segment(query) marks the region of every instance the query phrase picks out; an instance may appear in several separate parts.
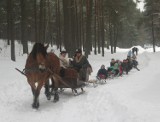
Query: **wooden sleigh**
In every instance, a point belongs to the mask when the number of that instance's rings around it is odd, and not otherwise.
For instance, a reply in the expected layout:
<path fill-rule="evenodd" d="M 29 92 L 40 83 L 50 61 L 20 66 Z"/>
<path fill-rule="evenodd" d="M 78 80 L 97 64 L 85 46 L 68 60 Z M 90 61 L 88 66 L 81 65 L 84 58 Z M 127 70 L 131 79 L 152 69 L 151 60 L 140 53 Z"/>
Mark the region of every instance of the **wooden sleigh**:
<path fill-rule="evenodd" d="M 64 76 L 61 76 L 61 74 L 59 74 L 64 83 L 60 82 L 58 83 L 60 84 L 56 85 L 57 87 L 54 86 L 54 88 L 58 88 L 56 89 L 60 88 L 60 92 L 63 92 L 64 90 L 64 88 L 70 88 L 72 89 L 72 93 L 76 96 L 76 95 L 83 94 L 85 92 L 83 88 L 84 88 L 84 85 L 85 87 L 87 83 L 91 83 L 89 81 L 89 75 L 90 75 L 92 71 L 92 67 L 90 66 L 89 66 L 85 68 L 84 67 L 79 70 L 81 71 L 77 72 L 77 70 L 72 67 L 66 68 L 65 71 Z M 81 89 L 81 92 L 77 92 L 79 91 L 76 89 Z M 52 77 L 51 80 L 53 80 Z M 53 81 L 52 82 L 53 84 Z"/>
<path fill-rule="evenodd" d="M 84 91 L 83 87 L 85 86 L 85 82 L 86 81 L 82 80 L 81 79 L 78 72 L 73 68 L 68 68 L 66 69 L 65 70 L 65 75 L 62 77 L 61 77 L 63 81 L 64 82 L 69 85 L 66 85 L 63 83 L 59 83 L 57 86 L 57 88 L 61 88 L 59 89 L 66 88 L 71 88 L 73 93 L 75 94 L 73 95 L 76 95 L 81 94 L 77 92 L 77 89 L 81 88 L 79 89 L 81 89 L 81 93 L 83 93 Z"/>

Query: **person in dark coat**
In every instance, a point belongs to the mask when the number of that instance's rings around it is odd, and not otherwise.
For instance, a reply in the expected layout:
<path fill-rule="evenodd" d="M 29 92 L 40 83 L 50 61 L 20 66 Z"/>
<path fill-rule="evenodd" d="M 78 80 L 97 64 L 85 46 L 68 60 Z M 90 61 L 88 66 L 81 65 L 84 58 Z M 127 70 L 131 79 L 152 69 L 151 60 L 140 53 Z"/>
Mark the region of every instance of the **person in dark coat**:
<path fill-rule="evenodd" d="M 132 68 L 132 64 L 131 57 L 129 56 L 127 56 L 127 59 L 124 59 L 122 65 L 123 69 L 126 73 L 127 75 L 128 73 Z"/>
<path fill-rule="evenodd" d="M 115 64 L 115 60 L 116 59 L 112 58 L 110 63 L 110 67 L 108 67 L 108 72 L 112 72 L 113 70 L 113 68 Z"/>
<path fill-rule="evenodd" d="M 89 62 L 85 56 L 83 55 L 82 54 L 82 50 L 81 49 L 77 49 L 74 57 L 72 63 L 73 68 L 75 68 L 79 74 L 80 79 L 84 81 L 87 79 L 87 74 L 89 74 L 89 76 L 92 71 L 92 68 Z"/>
<path fill-rule="evenodd" d="M 72 63 L 73 67 L 79 72 L 81 68 L 86 68 L 91 66 L 89 63 L 89 62 L 85 56 L 83 55 L 82 54 L 82 50 L 81 49 L 77 49 L 73 60 Z"/>
<path fill-rule="evenodd" d="M 132 54 L 136 53 L 137 56 L 138 54 L 138 48 L 137 47 L 133 47 L 132 50 Z"/>
<path fill-rule="evenodd" d="M 135 59 L 137 59 L 135 53 L 132 57 L 132 66 L 139 71 L 141 70 L 137 67 L 138 65 L 138 61 Z"/>
<path fill-rule="evenodd" d="M 110 66 L 110 67 L 114 66 L 115 62 L 115 59 L 111 59 Z"/>
<path fill-rule="evenodd" d="M 108 72 L 105 68 L 105 65 L 101 65 L 101 67 L 98 71 L 97 74 L 97 78 L 100 79 L 103 77 L 106 79 L 108 76 Z"/>

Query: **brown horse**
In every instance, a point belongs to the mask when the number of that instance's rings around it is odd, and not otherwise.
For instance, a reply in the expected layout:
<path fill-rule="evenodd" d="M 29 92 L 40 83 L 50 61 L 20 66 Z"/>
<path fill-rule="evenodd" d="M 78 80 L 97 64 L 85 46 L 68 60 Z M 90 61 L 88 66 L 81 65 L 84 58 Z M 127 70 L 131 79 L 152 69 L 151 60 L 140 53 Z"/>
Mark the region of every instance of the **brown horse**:
<path fill-rule="evenodd" d="M 51 73 L 47 70 L 46 66 L 46 62 L 47 54 L 46 49 L 43 44 L 39 43 L 35 43 L 35 46 L 34 44 L 33 48 L 26 61 L 25 70 L 24 68 L 24 73 L 27 78 L 27 80 L 29 84 L 31 87 L 33 95 L 33 102 L 32 107 L 34 108 L 38 108 L 39 106 L 39 97 L 40 91 L 42 87 L 49 78 L 51 75 Z"/>
<path fill-rule="evenodd" d="M 47 53 L 46 49 L 48 48 L 46 47 L 44 47 L 44 45 L 40 43 L 35 43 L 35 44 L 33 47 L 33 48 L 26 61 L 25 69 L 23 74 L 27 77 L 27 80 L 29 84 L 31 87 L 33 95 L 33 102 L 32 107 L 34 108 L 38 108 L 39 106 L 39 97 L 40 91 L 43 85 L 51 78 L 53 83 L 52 82 L 52 87 L 55 88 L 57 87 L 58 89 L 58 86 L 60 83 L 65 85 L 69 87 L 70 87 L 68 84 L 63 81 L 59 75 L 60 69 L 60 63 L 58 57 L 53 53 Z M 59 93 L 55 93 L 55 99 L 57 100 L 59 99 L 58 94 Z M 55 91 L 57 90 L 56 88 Z"/>

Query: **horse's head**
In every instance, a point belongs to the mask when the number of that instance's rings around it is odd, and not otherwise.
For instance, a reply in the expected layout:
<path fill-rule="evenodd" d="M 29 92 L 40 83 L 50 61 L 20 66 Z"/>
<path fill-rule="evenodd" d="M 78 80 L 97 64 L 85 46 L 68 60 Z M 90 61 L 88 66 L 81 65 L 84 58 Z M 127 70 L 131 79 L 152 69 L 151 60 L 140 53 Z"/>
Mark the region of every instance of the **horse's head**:
<path fill-rule="evenodd" d="M 35 43 L 35 45 L 34 45 L 32 50 L 31 53 L 32 56 L 35 61 L 36 59 L 39 68 L 41 69 L 45 69 L 46 67 L 46 59 L 47 53 L 46 49 L 47 51 L 47 46 L 46 48 L 43 44 L 39 43 Z"/>
<path fill-rule="evenodd" d="M 40 53 L 38 53 L 36 57 L 36 58 L 38 65 L 39 69 L 43 69 L 42 70 L 46 69 L 46 58 Z"/>

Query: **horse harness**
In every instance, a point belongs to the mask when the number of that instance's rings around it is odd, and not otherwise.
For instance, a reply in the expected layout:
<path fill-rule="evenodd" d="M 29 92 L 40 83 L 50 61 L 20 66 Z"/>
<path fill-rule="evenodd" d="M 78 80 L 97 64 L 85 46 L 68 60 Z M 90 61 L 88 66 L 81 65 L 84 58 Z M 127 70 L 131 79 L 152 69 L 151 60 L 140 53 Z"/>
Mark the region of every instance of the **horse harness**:
<path fill-rule="evenodd" d="M 23 71 L 22 71 L 17 68 L 14 68 L 22 74 L 26 76 L 26 73 L 35 72 L 39 73 L 38 72 L 40 73 L 49 72 L 52 74 L 53 74 L 53 71 L 49 68 L 47 68 L 43 66 L 39 65 L 40 66 L 36 66 L 28 68 L 24 68 Z"/>

